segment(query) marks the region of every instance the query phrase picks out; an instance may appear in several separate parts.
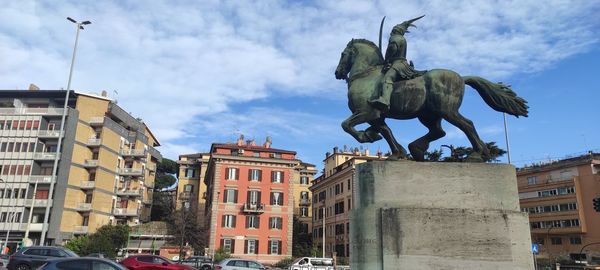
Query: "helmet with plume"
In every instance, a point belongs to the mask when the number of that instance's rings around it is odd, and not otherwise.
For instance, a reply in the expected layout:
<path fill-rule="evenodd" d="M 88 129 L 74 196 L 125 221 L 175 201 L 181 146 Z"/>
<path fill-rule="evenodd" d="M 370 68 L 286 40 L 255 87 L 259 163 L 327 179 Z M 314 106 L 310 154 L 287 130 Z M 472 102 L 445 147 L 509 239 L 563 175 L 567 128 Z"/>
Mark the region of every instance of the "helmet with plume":
<path fill-rule="evenodd" d="M 411 23 L 416 22 L 414 21 L 418 20 L 425 16 L 426 15 L 422 15 L 422 16 L 408 20 L 396 25 L 392 30 L 392 33 L 409 33 L 408 28 L 412 26 L 413 27 L 417 27 L 413 24 Z"/>

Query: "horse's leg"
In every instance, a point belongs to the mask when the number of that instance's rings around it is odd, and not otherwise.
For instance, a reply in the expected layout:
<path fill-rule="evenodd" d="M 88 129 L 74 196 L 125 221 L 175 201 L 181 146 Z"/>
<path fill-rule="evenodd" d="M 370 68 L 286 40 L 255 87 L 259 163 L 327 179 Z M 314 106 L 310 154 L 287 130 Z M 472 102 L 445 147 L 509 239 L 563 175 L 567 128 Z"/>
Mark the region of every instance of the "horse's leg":
<path fill-rule="evenodd" d="M 364 123 L 373 119 L 374 115 L 364 112 L 360 112 L 358 113 L 353 113 L 350 117 L 343 121 L 341 125 L 344 130 L 355 138 L 358 142 L 362 143 L 369 142 L 373 142 L 381 139 L 381 136 L 373 132 L 357 131 L 354 127 L 357 125 Z"/>
<path fill-rule="evenodd" d="M 382 118 L 375 121 L 370 121 L 371 126 L 367 130 L 373 129 L 380 133 L 385 139 L 389 144 L 392 155 L 388 157 L 388 160 L 394 160 L 405 159 L 407 155 L 406 150 L 398 143 L 393 134 L 391 129 L 389 127 L 385 122 L 385 119 Z"/>
<path fill-rule="evenodd" d="M 409 149 L 412 156 L 416 161 L 424 161 L 424 155 L 429 147 L 430 142 L 434 141 L 442 137 L 446 134 L 442 128 L 441 124 L 442 118 L 436 115 L 423 115 L 418 118 L 420 122 L 424 125 L 429 129 L 428 133 L 409 144 Z"/>
<path fill-rule="evenodd" d="M 454 111 L 446 114 L 445 118 L 446 120 L 460 129 L 465 133 L 472 145 L 473 149 L 473 153 L 468 156 L 467 161 L 472 162 L 483 162 L 482 156 L 489 156 L 489 151 L 487 147 L 480 138 L 477 133 L 472 121 L 468 119 L 461 115 L 458 111 Z"/>

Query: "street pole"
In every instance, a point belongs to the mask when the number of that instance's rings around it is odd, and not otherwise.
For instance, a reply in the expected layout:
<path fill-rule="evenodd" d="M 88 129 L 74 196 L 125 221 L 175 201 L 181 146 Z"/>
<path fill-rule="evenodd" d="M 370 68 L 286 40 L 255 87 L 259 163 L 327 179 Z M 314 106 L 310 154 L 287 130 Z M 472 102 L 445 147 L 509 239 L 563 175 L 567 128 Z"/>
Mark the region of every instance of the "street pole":
<path fill-rule="evenodd" d="M 83 25 L 88 25 L 92 23 L 89 21 L 78 22 L 68 16 L 66 19 L 76 24 L 76 36 L 73 51 L 71 64 L 70 68 L 68 81 L 64 104 L 63 105 L 63 110 L 59 135 L 57 145 L 56 155 L 54 161 L 52 175 L 54 179 L 51 181 L 49 193 L 49 197 L 53 195 L 54 182 L 58 181 L 57 173 L 60 156 L 62 141 L 65 131 L 65 122 L 67 113 L 68 105 L 68 101 L 70 96 L 72 75 L 75 61 L 78 42 L 79 32 L 84 29 Z M 48 203 L 46 206 L 46 208 L 40 241 L 40 245 L 44 245 L 48 224 L 49 213 L 51 204 L 50 197 Z M 31 220 L 31 214 L 28 222 L 27 229 L 28 233 Z M 33 213 L 33 206 L 31 210 Z M 37 181 L 36 184 L 37 187 Z"/>
<path fill-rule="evenodd" d="M 506 113 L 503 113 L 504 128 L 505 138 L 507 150 L 507 155 L 508 163 L 511 164 L 511 160 L 510 149 L 509 142 L 508 131 L 506 117 Z"/>
<path fill-rule="evenodd" d="M 323 207 L 323 213 L 322 224 L 323 228 L 322 245 L 322 257 L 325 258 L 325 249 L 326 231 L 325 213 L 325 207 Z M 324 204 L 325 206 L 325 202 L 324 200 Z"/>

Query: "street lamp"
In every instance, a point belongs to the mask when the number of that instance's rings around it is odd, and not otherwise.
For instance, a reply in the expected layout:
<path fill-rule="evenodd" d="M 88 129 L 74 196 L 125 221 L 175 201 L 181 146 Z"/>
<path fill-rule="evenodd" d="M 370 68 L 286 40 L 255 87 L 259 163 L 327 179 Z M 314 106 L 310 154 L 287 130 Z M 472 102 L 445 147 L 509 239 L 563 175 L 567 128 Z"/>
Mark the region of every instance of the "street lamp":
<path fill-rule="evenodd" d="M 63 114 L 62 114 L 60 130 L 58 138 L 56 154 L 53 167 L 52 175 L 55 181 L 59 179 L 57 176 L 58 164 L 61 150 L 62 142 L 65 126 L 65 121 L 67 113 L 68 103 L 69 98 L 71 89 L 71 82 L 73 73 L 73 69 L 75 61 L 78 42 L 79 32 L 84 29 L 83 25 L 88 25 L 92 23 L 86 20 L 86 21 L 79 22 L 75 20 L 70 17 L 67 17 L 67 21 L 68 20 L 76 25 L 76 36 L 73 51 L 67 87 L 65 95 L 65 99 L 63 107 Z M 45 241 L 46 234 L 50 208 L 50 202 L 46 206 L 42 231 L 40 238 L 40 244 L 43 245 Z M 32 215 L 30 214 L 27 227 L 26 234 L 26 238 L 27 238 L 31 221 Z M 52 180 L 50 187 L 49 194 L 53 194 L 54 182 Z M 33 212 L 33 206 L 32 204 L 31 213 Z M 36 185 L 37 187 L 37 180 Z"/>

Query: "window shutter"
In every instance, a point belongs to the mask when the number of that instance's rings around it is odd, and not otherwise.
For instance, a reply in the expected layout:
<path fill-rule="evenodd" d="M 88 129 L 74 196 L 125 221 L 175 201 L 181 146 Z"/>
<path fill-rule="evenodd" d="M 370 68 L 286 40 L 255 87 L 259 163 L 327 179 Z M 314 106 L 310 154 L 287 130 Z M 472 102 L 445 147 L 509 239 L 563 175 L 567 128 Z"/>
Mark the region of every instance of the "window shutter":
<path fill-rule="evenodd" d="M 280 193 L 281 204 L 279 205 L 285 205 L 285 204 L 284 201 L 285 203 L 284 197 L 284 193 Z"/>
<path fill-rule="evenodd" d="M 248 240 L 245 240 L 244 243 L 244 252 L 245 254 L 249 254 L 248 249 Z"/>
<path fill-rule="evenodd" d="M 247 199 L 246 203 L 250 204 L 251 202 L 251 191 L 247 191 Z"/>
<path fill-rule="evenodd" d="M 278 218 L 279 222 L 278 223 L 278 229 L 282 229 L 282 226 L 283 218 Z"/>
<path fill-rule="evenodd" d="M 246 225 L 246 228 L 250 228 L 250 216 L 246 216 L 246 223 L 245 221 Z"/>
<path fill-rule="evenodd" d="M 220 247 L 223 248 L 224 248 L 224 239 L 220 239 Z"/>
<path fill-rule="evenodd" d="M 255 240 L 255 253 L 253 254 L 259 254 L 259 240 Z"/>
<path fill-rule="evenodd" d="M 229 179 L 230 171 L 231 169 L 230 168 L 226 168 L 225 175 L 226 175 L 226 179 Z"/>
<path fill-rule="evenodd" d="M 222 221 L 221 219 L 222 223 L 222 227 L 225 227 L 226 223 L 225 225 L 226 217 L 224 214 L 222 217 Z"/>
<path fill-rule="evenodd" d="M 281 178 L 280 179 L 280 183 L 284 183 L 285 174 L 282 170 L 280 173 Z"/>
<path fill-rule="evenodd" d="M 268 254 L 272 254 L 271 251 L 272 242 L 270 239 L 268 242 L 268 247 L 267 245 L 268 249 Z"/>
<path fill-rule="evenodd" d="M 261 191 L 256 192 L 258 193 L 257 196 L 258 197 L 257 199 L 257 203 L 260 207 L 261 201 Z"/>
<path fill-rule="evenodd" d="M 232 202 L 236 203 L 239 201 L 237 200 L 238 194 L 238 190 L 234 190 L 233 193 L 234 191 L 234 201 Z"/>
<path fill-rule="evenodd" d="M 262 170 L 258 170 L 258 181 L 262 181 Z"/>
<path fill-rule="evenodd" d="M 255 227 L 254 225 L 255 228 L 259 229 L 260 225 L 260 218 L 259 216 L 255 216 L 254 222 L 255 224 L 254 223 Z"/>
<path fill-rule="evenodd" d="M 254 170 L 250 169 L 248 171 L 248 179 L 246 180 L 251 181 L 252 179 L 252 171 Z"/>
<path fill-rule="evenodd" d="M 235 250 L 235 239 L 231 239 L 231 249 L 230 253 L 233 254 Z"/>
<path fill-rule="evenodd" d="M 236 226 L 236 216 L 232 216 L 232 228 L 235 228 Z"/>
<path fill-rule="evenodd" d="M 282 241 L 278 241 L 278 254 L 281 255 L 282 253 Z"/>
<path fill-rule="evenodd" d="M 273 205 L 274 205 L 274 195 L 271 191 L 270 196 L 270 204 Z"/>
<path fill-rule="evenodd" d="M 271 171 L 271 182 L 275 182 L 275 171 Z"/>
<path fill-rule="evenodd" d="M 223 197 L 223 203 L 226 203 L 227 201 L 228 190 L 224 190 Z"/>
<path fill-rule="evenodd" d="M 235 174 L 235 180 L 239 180 L 239 169 L 236 168 L 234 172 Z"/>

